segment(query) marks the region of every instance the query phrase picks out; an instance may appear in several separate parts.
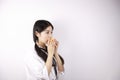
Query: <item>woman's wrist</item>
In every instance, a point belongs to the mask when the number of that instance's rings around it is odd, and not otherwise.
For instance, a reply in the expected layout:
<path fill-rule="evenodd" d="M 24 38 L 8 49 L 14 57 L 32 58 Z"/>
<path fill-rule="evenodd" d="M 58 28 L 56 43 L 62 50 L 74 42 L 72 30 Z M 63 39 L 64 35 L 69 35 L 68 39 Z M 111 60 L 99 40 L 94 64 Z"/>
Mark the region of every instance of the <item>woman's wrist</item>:
<path fill-rule="evenodd" d="M 60 55 L 57 53 L 55 53 L 55 57 L 58 57 Z"/>
<path fill-rule="evenodd" d="M 53 57 L 53 54 L 48 54 L 48 56 Z"/>

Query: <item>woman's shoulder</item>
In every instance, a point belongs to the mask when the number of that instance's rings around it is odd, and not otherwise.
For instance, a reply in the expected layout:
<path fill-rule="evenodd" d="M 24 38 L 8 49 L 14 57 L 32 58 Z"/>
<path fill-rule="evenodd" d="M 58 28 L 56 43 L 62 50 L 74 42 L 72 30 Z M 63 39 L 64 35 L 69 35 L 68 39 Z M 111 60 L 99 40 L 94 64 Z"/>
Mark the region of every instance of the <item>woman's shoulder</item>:
<path fill-rule="evenodd" d="M 38 62 L 43 63 L 43 61 L 37 54 L 34 48 L 30 48 L 26 50 L 25 54 L 24 61 L 28 63 L 29 62 Z"/>

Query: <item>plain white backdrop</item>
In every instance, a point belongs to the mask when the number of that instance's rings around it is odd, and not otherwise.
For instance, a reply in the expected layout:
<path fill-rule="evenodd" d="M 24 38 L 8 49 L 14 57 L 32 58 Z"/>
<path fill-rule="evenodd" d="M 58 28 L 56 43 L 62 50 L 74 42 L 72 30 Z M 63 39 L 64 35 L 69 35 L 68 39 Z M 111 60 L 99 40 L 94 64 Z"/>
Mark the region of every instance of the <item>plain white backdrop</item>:
<path fill-rule="evenodd" d="M 120 1 L 118 0 L 0 0 L 0 80 L 26 80 L 25 72 L 24 67 L 24 62 L 23 58 L 26 53 L 26 50 L 32 49 L 30 48 L 34 46 L 33 42 L 32 33 L 32 29 L 35 21 L 39 19 L 44 19 L 48 20 L 53 24 L 55 28 L 54 31 L 53 36 L 58 39 L 60 43 L 59 50 L 60 54 L 62 55 L 65 60 L 65 80 L 120 80 Z"/>

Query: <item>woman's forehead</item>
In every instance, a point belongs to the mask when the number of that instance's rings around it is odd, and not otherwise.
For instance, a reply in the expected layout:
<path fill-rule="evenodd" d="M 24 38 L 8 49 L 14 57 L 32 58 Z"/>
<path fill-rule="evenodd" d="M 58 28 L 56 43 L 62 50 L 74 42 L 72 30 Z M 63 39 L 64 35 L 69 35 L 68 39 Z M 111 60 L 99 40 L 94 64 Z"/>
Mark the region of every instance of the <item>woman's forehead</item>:
<path fill-rule="evenodd" d="M 52 27 L 50 26 L 46 28 L 45 31 L 52 31 Z"/>

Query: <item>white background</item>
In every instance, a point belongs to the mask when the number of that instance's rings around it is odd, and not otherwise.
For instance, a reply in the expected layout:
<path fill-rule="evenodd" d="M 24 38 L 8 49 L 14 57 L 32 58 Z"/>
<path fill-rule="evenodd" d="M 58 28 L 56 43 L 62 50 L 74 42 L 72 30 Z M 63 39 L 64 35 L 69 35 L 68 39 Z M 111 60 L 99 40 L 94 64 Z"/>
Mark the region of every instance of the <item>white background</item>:
<path fill-rule="evenodd" d="M 23 58 L 26 53 L 26 50 L 28 50 L 33 46 L 32 29 L 35 21 L 39 19 L 45 19 L 50 21 L 54 26 L 55 27 L 53 35 L 59 40 L 60 44 L 59 50 L 60 54 L 64 57 L 65 61 L 65 80 L 120 80 L 120 1 L 118 0 L 58 0 L 4 0 L 0 0 L 0 80 L 25 80 L 26 78 L 25 74 Z"/>

